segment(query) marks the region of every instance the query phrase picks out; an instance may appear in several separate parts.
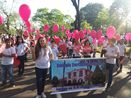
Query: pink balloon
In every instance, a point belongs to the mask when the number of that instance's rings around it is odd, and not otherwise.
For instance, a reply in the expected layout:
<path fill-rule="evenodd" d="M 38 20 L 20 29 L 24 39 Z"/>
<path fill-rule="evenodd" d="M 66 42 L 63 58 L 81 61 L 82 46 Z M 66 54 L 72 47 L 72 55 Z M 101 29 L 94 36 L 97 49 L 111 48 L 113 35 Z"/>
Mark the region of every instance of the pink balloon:
<path fill-rule="evenodd" d="M 19 13 L 21 17 L 24 21 L 28 21 L 29 18 L 31 14 L 31 11 L 28 5 L 24 4 L 22 4 L 19 9 Z"/>
<path fill-rule="evenodd" d="M 87 34 L 90 34 L 91 32 L 91 30 L 89 28 L 87 31 Z"/>
<path fill-rule="evenodd" d="M 48 36 L 47 41 L 50 42 L 51 40 L 50 36 L 49 38 Z"/>
<path fill-rule="evenodd" d="M 35 32 L 35 28 L 32 28 L 31 32 Z"/>
<path fill-rule="evenodd" d="M 125 38 L 127 41 L 131 40 L 131 33 L 126 33 Z"/>
<path fill-rule="evenodd" d="M 40 34 L 40 30 L 38 30 L 40 29 L 36 30 L 36 34 L 39 35 Z"/>
<path fill-rule="evenodd" d="M 57 36 L 54 36 L 53 39 L 54 39 L 56 44 L 60 44 L 58 43 L 62 40 Z"/>
<path fill-rule="evenodd" d="M 25 24 L 28 29 L 29 27 L 30 29 L 31 25 L 29 21 L 25 21 Z"/>
<path fill-rule="evenodd" d="M 48 32 L 50 27 L 49 26 L 48 24 L 45 24 L 43 27 L 44 32 Z"/>
<path fill-rule="evenodd" d="M 116 30 L 114 26 L 109 26 L 106 31 L 106 34 L 109 39 L 113 38 L 114 34 L 115 36 Z"/>
<path fill-rule="evenodd" d="M 68 39 L 68 41 L 71 37 L 71 35 L 70 30 L 66 30 L 66 35 Z"/>
<path fill-rule="evenodd" d="M 42 37 L 42 38 L 46 36 L 43 34 L 37 34 L 35 37 L 36 41 L 37 40 Z"/>
<path fill-rule="evenodd" d="M 61 27 L 61 31 L 64 32 L 65 30 L 65 26 L 63 24 Z"/>
<path fill-rule="evenodd" d="M 84 34 L 87 34 L 87 30 L 85 28 L 83 31 Z"/>
<path fill-rule="evenodd" d="M 29 34 L 29 32 L 28 31 L 24 31 L 23 34 L 24 36 L 28 36 Z"/>
<path fill-rule="evenodd" d="M 29 33 L 28 31 L 24 31 L 23 34 L 23 35 L 28 37 Z"/>
<path fill-rule="evenodd" d="M 53 27 L 53 32 L 56 33 L 59 31 L 59 25 L 58 24 L 54 24 Z"/>
<path fill-rule="evenodd" d="M 25 21 L 25 24 L 27 28 L 28 32 L 31 32 L 31 23 L 29 21 Z"/>
<path fill-rule="evenodd" d="M 117 41 L 119 41 L 121 38 L 122 37 L 118 34 L 115 34 L 114 36 Z"/>
<path fill-rule="evenodd" d="M 83 39 L 85 36 L 84 32 L 81 30 L 79 33 L 80 38 Z"/>
<path fill-rule="evenodd" d="M 94 40 L 96 37 L 96 31 L 94 30 L 92 30 L 90 34 L 90 35 Z"/>
<path fill-rule="evenodd" d="M 97 44 L 97 40 L 95 39 L 94 38 L 92 42 L 95 46 Z"/>
<path fill-rule="evenodd" d="M 102 30 L 98 30 L 96 34 L 96 38 L 99 39 L 101 38 L 102 34 Z"/>
<path fill-rule="evenodd" d="M 80 36 L 79 35 L 79 31 L 78 30 L 74 30 L 72 37 L 73 38 L 76 40 L 79 40 Z"/>
<path fill-rule="evenodd" d="M 104 36 L 100 36 L 102 37 L 98 39 L 98 44 L 101 45 L 104 43 L 105 39 L 105 37 Z"/>
<path fill-rule="evenodd" d="M 70 30 L 67 29 L 65 32 L 67 33 L 65 34 L 70 33 Z"/>
<path fill-rule="evenodd" d="M 2 16 L 0 16 L 0 24 L 1 26 L 4 22 L 4 20 Z"/>

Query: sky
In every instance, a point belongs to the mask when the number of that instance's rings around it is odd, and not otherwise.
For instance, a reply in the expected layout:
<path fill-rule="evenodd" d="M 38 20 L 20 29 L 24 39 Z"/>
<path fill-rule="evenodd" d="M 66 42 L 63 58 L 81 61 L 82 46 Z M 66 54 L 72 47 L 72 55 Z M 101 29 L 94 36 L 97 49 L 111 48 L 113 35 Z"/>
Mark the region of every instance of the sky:
<path fill-rule="evenodd" d="M 36 12 L 38 8 L 48 8 L 49 10 L 54 9 L 55 9 L 55 8 L 60 10 L 63 14 L 68 15 L 72 15 L 70 16 L 74 17 L 76 12 L 75 13 L 75 9 L 71 1 L 72 0 L 14 0 L 14 1 L 18 3 L 14 5 L 13 6 L 13 10 L 14 8 L 17 12 L 19 9 L 20 5 L 25 4 L 26 4 L 30 7 L 31 11 L 31 16 L 33 16 L 35 12 Z M 114 0 L 105 0 L 107 1 L 103 0 L 80 0 L 80 8 L 84 7 L 85 6 L 89 3 L 99 3 L 103 4 L 106 8 L 110 7 L 110 6 Z M 13 0 L 8 0 L 7 1 L 8 5 L 10 6 L 13 4 L 11 4 Z"/>

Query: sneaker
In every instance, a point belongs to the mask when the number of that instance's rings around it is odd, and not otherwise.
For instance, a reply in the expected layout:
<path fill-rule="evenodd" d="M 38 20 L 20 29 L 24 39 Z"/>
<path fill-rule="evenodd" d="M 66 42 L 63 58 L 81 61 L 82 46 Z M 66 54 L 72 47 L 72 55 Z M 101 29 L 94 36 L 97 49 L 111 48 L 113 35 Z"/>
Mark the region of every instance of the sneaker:
<path fill-rule="evenodd" d="M 131 74 L 131 70 L 130 72 L 127 72 L 127 74 Z"/>
<path fill-rule="evenodd" d="M 10 83 L 11 88 L 12 87 L 15 87 L 15 83 Z"/>
<path fill-rule="evenodd" d="M 42 98 L 40 97 L 42 96 L 38 95 L 34 98 Z"/>
<path fill-rule="evenodd" d="M 41 94 L 42 98 L 46 98 L 46 95 L 43 93 Z"/>
<path fill-rule="evenodd" d="M 2 82 L 2 84 L 0 86 L 4 86 L 8 83 L 6 82 Z"/>
<path fill-rule="evenodd" d="M 109 88 L 108 86 L 105 90 L 105 92 L 107 92 L 111 90 L 110 86 Z"/>

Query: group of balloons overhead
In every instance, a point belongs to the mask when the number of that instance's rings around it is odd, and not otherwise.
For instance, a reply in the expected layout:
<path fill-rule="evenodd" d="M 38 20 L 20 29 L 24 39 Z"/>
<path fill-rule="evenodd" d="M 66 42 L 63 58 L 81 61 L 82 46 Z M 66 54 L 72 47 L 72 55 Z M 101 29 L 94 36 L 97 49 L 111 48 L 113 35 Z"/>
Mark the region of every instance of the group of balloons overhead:
<path fill-rule="evenodd" d="M 30 32 L 31 30 L 31 25 L 29 21 L 30 15 L 31 15 L 31 11 L 30 7 L 26 4 L 22 4 L 19 8 L 19 14 L 25 24 L 27 28 L 27 31 Z M 116 34 L 116 28 L 113 26 L 109 26 L 106 31 L 106 36 L 107 34 L 108 39 L 115 38 L 116 40 L 120 40 L 121 38 L 120 34 Z M 95 30 L 93 32 L 93 29 L 91 34 L 90 34 L 92 38 L 96 38 L 97 35 L 98 39 L 104 40 L 103 39 L 101 36 L 102 36 L 102 31 L 99 31 L 97 34 Z M 59 25 L 58 24 L 54 24 L 52 29 L 54 30 L 51 30 L 55 33 L 59 31 Z M 44 32 L 48 32 L 50 28 L 51 27 L 47 24 L 43 26 L 43 28 Z M 131 33 L 127 33 L 125 36 L 125 38 L 127 41 L 131 40 Z M 2 16 L 0 16 L 0 24 L 1 26 L 4 22 L 4 20 Z M 62 25 L 62 31 L 66 30 L 65 29 L 64 25 L 63 27 Z M 73 37 L 76 37 L 75 33 L 76 34 L 78 33 L 76 33 L 75 32 Z M 81 32 L 81 37 L 83 37 L 83 36 Z"/>

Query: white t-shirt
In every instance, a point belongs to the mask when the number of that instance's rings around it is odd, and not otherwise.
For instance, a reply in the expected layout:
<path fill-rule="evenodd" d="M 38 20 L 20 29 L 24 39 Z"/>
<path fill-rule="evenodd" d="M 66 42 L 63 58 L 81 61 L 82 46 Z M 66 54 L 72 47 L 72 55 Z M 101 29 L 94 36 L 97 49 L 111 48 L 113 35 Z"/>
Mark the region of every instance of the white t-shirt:
<path fill-rule="evenodd" d="M 24 52 L 27 47 L 28 47 L 26 43 L 22 43 L 17 46 L 16 47 L 16 52 L 18 56 L 22 56 L 26 53 Z"/>
<path fill-rule="evenodd" d="M 53 47 L 51 47 L 53 54 L 55 60 L 59 59 L 58 58 L 58 53 L 59 53 L 57 45 Z"/>
<path fill-rule="evenodd" d="M 2 56 L 2 65 L 10 65 L 14 63 L 14 57 L 8 57 Z M 9 48 L 5 48 L 2 53 L 6 55 L 9 55 L 16 54 L 15 47 L 11 47 Z"/>
<path fill-rule="evenodd" d="M 52 51 L 50 47 L 48 45 L 47 49 L 46 53 L 47 52 L 45 56 L 44 55 L 44 51 L 45 53 L 44 49 L 41 49 L 40 54 L 39 52 L 39 56 L 36 60 L 36 67 L 41 69 L 45 69 L 50 67 L 50 57 L 49 57 L 52 53 Z"/>
<path fill-rule="evenodd" d="M 122 56 L 124 56 L 126 46 L 124 44 L 122 45 L 118 44 L 119 49 L 120 51 L 119 55 Z"/>
<path fill-rule="evenodd" d="M 25 41 L 24 39 L 24 43 L 25 43 L 29 46 L 30 46 L 30 42 L 27 38 Z"/>
<path fill-rule="evenodd" d="M 104 55 L 113 56 L 117 56 L 117 53 L 119 53 L 119 48 L 117 46 L 111 47 L 108 45 L 106 49 L 106 54 Z M 106 63 L 112 64 L 116 64 L 116 58 L 107 58 L 106 61 Z"/>
<path fill-rule="evenodd" d="M 70 40 L 67 44 L 68 49 L 73 49 L 72 42 Z"/>

